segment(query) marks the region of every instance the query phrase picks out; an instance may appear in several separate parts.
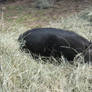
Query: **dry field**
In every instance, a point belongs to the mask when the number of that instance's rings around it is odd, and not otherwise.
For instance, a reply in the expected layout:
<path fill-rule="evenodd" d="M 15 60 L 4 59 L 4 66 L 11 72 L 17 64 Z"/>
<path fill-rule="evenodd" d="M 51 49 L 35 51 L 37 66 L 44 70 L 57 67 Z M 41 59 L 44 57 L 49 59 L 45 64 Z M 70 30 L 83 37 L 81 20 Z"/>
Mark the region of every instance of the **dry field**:
<path fill-rule="evenodd" d="M 40 59 L 36 61 L 32 59 L 32 57 L 28 56 L 30 55 L 20 51 L 18 42 L 17 41 L 19 35 L 29 29 L 31 29 L 37 27 L 52 27 L 64 29 L 72 30 L 81 35 L 89 40 L 92 40 L 92 8 L 90 3 L 86 3 L 87 8 L 84 8 L 85 4 L 80 4 L 79 8 L 74 7 L 76 6 L 69 7 L 69 11 L 68 8 L 63 5 L 66 4 L 63 0 L 63 4 L 60 8 L 57 3 L 57 9 L 52 9 L 52 8 L 48 10 L 40 9 L 40 10 L 33 7 L 35 3 L 32 3 L 32 7 L 31 8 L 30 4 L 18 2 L 9 4 L 5 4 L 0 6 L 2 10 L 1 12 L 0 10 L 0 92 L 92 92 L 92 66 L 87 64 L 79 64 L 81 63 L 78 63 L 83 61 L 83 59 L 80 55 L 80 58 L 74 60 L 75 64 L 73 65 L 70 64 L 65 62 L 64 59 L 61 59 L 62 63 L 60 65 L 56 66 L 50 63 L 42 64 L 43 61 L 39 58 Z M 55 58 L 54 60 L 53 58 L 53 62 L 56 62 Z"/>

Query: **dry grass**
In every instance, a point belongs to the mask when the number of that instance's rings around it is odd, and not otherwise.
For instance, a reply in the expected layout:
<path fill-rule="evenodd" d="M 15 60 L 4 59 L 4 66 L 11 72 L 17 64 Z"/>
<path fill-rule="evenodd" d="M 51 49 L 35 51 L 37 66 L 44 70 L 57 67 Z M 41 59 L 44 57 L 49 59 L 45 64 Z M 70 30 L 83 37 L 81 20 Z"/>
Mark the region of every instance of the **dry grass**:
<path fill-rule="evenodd" d="M 52 64 L 46 63 L 47 64 L 37 63 L 39 60 L 37 61 L 33 60 L 29 55 L 24 53 L 19 50 L 19 45 L 17 41 L 17 39 L 19 35 L 20 34 L 28 29 L 28 27 L 26 27 L 19 22 L 13 21 L 6 21 L 2 15 L 2 20 L 0 20 L 0 62 L 0 92 L 92 92 L 92 66 L 90 65 L 77 63 L 77 67 L 75 63 L 75 65 L 71 65 L 67 63 L 64 63 L 64 61 L 58 66 L 56 66 Z M 73 30 L 79 34 L 80 34 L 88 39 L 92 39 L 92 31 L 91 33 L 92 27 L 89 22 L 85 20 L 80 18 L 78 14 L 77 16 L 75 13 L 75 15 L 65 18 L 60 17 L 62 18 L 57 19 L 57 21 L 52 21 L 45 27 L 54 27 L 68 29 Z M 83 61 L 83 57 L 79 59 L 74 61 L 74 62 L 78 62 Z M 42 62 L 41 59 L 40 62 Z"/>

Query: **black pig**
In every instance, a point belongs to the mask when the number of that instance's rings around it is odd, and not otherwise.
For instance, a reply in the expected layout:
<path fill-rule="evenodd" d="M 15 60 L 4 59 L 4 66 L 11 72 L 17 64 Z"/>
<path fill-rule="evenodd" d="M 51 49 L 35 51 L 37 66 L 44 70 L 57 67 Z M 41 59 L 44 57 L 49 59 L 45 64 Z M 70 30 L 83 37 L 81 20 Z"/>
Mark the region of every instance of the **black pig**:
<path fill-rule="evenodd" d="M 19 36 L 18 41 L 21 42 L 21 46 L 20 46 L 22 49 L 29 50 L 29 52 L 34 53 L 32 54 L 43 56 L 48 57 L 52 56 L 56 58 L 56 57 L 60 58 L 62 54 L 68 61 L 72 61 L 77 54 L 80 53 L 84 52 L 84 50 L 86 50 L 91 43 L 88 40 L 74 32 L 60 29 L 52 28 L 34 28 L 36 29 L 28 30 L 28 31 L 24 33 Z M 90 60 L 88 59 L 87 59 L 89 55 L 90 54 L 84 54 L 86 55 L 85 58 L 86 60 Z M 23 40 L 24 42 L 24 43 L 22 42 Z"/>

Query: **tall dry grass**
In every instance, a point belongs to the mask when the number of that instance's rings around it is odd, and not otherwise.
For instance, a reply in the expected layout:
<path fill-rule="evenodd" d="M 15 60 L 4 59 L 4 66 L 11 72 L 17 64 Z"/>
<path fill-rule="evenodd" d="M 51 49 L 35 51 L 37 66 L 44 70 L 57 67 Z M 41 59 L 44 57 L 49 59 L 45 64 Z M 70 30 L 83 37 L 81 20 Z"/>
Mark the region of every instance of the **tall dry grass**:
<path fill-rule="evenodd" d="M 0 29 L 1 27 L 0 34 L 0 92 L 92 92 L 92 66 L 87 64 L 82 64 L 78 63 L 76 67 L 76 64 L 72 65 L 71 65 L 68 63 L 64 63 L 64 62 L 57 66 L 54 65 L 49 63 L 44 64 L 40 63 L 36 63 L 40 60 L 36 61 L 31 58 L 30 55 L 20 51 L 18 41 L 17 43 L 17 39 L 19 35 L 20 34 L 26 30 L 28 29 L 22 25 L 14 23 L 9 23 L 5 21 L 3 18 L 0 22 L 1 24 Z M 49 25 L 46 26 L 51 27 L 56 27 L 61 28 L 74 30 L 76 32 L 89 39 L 92 39 L 91 36 L 92 32 L 90 30 L 92 29 L 91 26 L 88 26 L 89 22 L 86 21 L 81 19 L 78 16 L 74 15 L 76 16 L 72 16 L 66 19 L 60 19 L 56 21 L 52 22 L 51 21 Z M 80 60 L 76 60 L 73 62 L 79 62 L 84 59 L 78 59 Z M 54 63 L 54 58 L 53 61 Z M 2 24 L 3 22 L 3 26 Z M 41 59 L 40 61 L 41 62 Z"/>

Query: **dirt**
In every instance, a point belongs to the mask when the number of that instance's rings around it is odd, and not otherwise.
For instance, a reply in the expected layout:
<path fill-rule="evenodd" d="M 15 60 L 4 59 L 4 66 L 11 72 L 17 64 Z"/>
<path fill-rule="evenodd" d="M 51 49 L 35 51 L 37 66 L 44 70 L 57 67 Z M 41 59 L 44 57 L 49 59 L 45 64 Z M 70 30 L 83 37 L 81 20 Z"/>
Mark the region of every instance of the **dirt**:
<path fill-rule="evenodd" d="M 35 26 L 33 25 L 38 26 L 42 26 L 48 24 L 49 21 L 53 20 L 57 20 L 57 18 L 62 17 L 67 17 L 73 14 L 75 14 L 81 12 L 83 10 L 92 6 L 92 0 L 62 0 L 58 2 L 56 2 L 53 8 L 45 9 L 41 9 L 35 8 L 35 2 L 34 4 L 33 0 L 20 0 L 22 1 L 12 2 L 8 2 L 0 5 L 1 11 L 3 6 L 4 15 L 5 13 L 9 19 L 16 20 L 17 18 L 21 16 L 22 18 L 24 14 L 25 16 L 30 15 L 31 17 L 30 19 L 30 16 L 27 20 L 25 19 L 20 23 L 24 23 L 24 25 Z"/>

